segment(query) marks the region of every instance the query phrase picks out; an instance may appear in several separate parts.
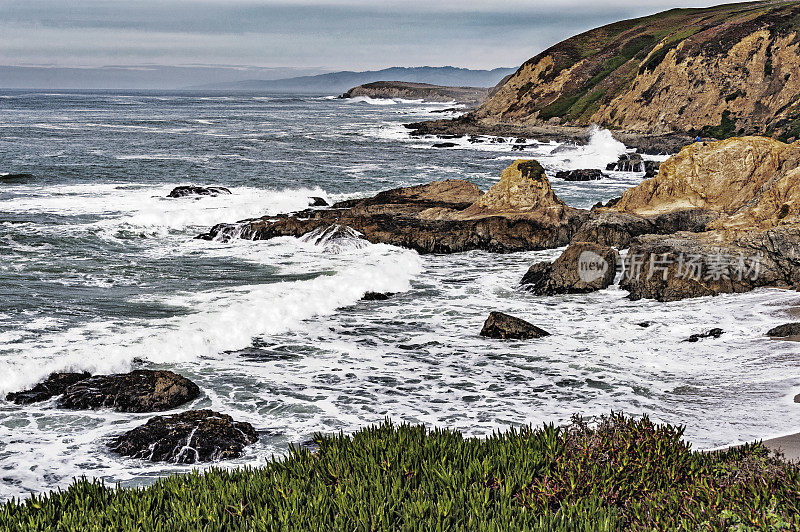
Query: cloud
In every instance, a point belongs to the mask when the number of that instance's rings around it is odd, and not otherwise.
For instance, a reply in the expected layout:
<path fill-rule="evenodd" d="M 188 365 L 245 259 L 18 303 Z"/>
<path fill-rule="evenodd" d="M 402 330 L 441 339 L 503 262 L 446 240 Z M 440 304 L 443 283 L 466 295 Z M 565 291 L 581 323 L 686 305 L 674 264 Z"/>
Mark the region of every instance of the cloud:
<path fill-rule="evenodd" d="M 108 64 L 173 64 L 202 63 L 361 69 L 430 64 L 484 68 L 515 66 L 566 36 L 612 21 L 655 12 L 677 4 L 658 0 L 612 0 L 602 3 L 584 0 L 462 0 L 420 1 L 308 0 L 273 2 L 258 0 L 85 0 L 70 2 L 59 0 L 0 0 L 0 64 L 15 65 L 48 63 L 63 66 L 98 66 Z M 690 3 L 677 0 L 682 6 Z"/>

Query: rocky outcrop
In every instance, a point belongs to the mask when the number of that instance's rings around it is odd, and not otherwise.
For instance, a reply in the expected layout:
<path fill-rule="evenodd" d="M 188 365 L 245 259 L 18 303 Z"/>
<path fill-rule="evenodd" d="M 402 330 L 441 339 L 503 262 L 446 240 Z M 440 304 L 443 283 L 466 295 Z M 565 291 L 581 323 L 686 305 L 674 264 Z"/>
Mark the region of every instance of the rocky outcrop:
<path fill-rule="evenodd" d="M 582 169 L 580 170 L 562 171 L 558 171 L 555 176 L 556 178 L 565 180 L 566 181 L 589 181 L 602 179 L 607 176 L 598 169 Z"/>
<path fill-rule="evenodd" d="M 459 87 L 441 86 L 423 83 L 418 83 L 395 81 L 378 81 L 354 87 L 342 94 L 341 98 L 353 98 L 361 96 L 383 99 L 401 99 L 416 100 L 420 99 L 432 102 L 455 102 L 473 106 L 483 103 L 489 95 L 489 88 L 475 87 Z"/>
<path fill-rule="evenodd" d="M 800 336 L 800 323 L 795 322 L 793 323 L 789 323 L 778 326 L 772 329 L 767 332 L 767 336 L 775 338 L 783 338 L 793 336 Z"/>
<path fill-rule="evenodd" d="M 254 427 L 248 423 L 234 421 L 231 416 L 208 410 L 193 410 L 169 416 L 157 416 L 151 419 L 144 425 L 131 430 L 113 439 L 107 444 L 111 451 L 124 456 L 157 462 L 169 462 L 179 464 L 190 464 L 236 458 L 240 456 L 246 446 L 251 445 L 259 439 Z"/>
<path fill-rule="evenodd" d="M 482 329 L 479 334 L 485 337 L 499 339 L 531 339 L 543 337 L 551 335 L 548 332 L 522 319 L 500 312 L 491 312 L 484 324 Z"/>
<path fill-rule="evenodd" d="M 191 196 L 215 196 L 223 194 L 231 194 L 230 190 L 224 187 L 211 186 L 205 187 L 190 185 L 180 186 L 176 187 L 169 193 L 167 197 L 172 198 L 179 198 Z"/>
<path fill-rule="evenodd" d="M 606 288 L 613 284 L 619 259 L 619 253 L 613 248 L 593 243 L 579 242 L 571 244 L 559 258 L 554 263 L 546 262 L 534 264 L 523 277 L 521 283 L 525 289 L 539 295 L 549 295 L 592 292 Z"/>
<path fill-rule="evenodd" d="M 389 299 L 396 294 L 389 292 L 382 293 L 378 292 L 367 291 L 362 298 L 363 301 L 384 301 Z"/>
<path fill-rule="evenodd" d="M 659 175 L 625 192 L 612 208 L 593 208 L 593 217 L 574 235 L 574 240 L 585 240 L 629 249 L 621 285 L 633 299 L 648 298 L 666 301 L 724 293 L 748 291 L 761 286 L 800 288 L 800 142 L 790 145 L 764 137 L 744 137 L 715 142 L 701 142 L 690 145 L 662 164 Z"/>
<path fill-rule="evenodd" d="M 621 249 L 629 247 L 634 238 L 641 235 L 653 234 L 668 235 L 681 231 L 700 232 L 706 231 L 710 223 L 719 218 L 720 214 L 702 209 L 691 209 L 649 216 L 643 216 L 614 210 L 615 204 L 610 207 L 593 210 L 593 215 L 586 223 L 581 226 L 573 238 L 573 242 L 592 242 Z"/>
<path fill-rule="evenodd" d="M 644 161 L 641 155 L 637 153 L 625 154 L 619 156 L 618 161 L 607 164 L 606 170 L 610 171 L 631 172 L 641 172 L 645 170 L 644 165 Z"/>
<path fill-rule="evenodd" d="M 800 221 L 800 156 L 800 142 L 790 145 L 764 137 L 745 137 L 710 143 L 700 142 L 686 147 L 661 165 L 661 171 L 657 177 L 625 192 L 615 208 L 620 211 L 646 216 L 690 209 L 703 209 L 724 215 L 709 229 L 737 229 L 746 230 L 763 229 Z"/>
<path fill-rule="evenodd" d="M 658 14 L 603 26 L 562 41 L 525 62 L 479 109 L 452 121 L 438 121 L 425 131 L 458 131 L 493 134 L 504 128 L 516 134 L 539 127 L 585 127 L 593 123 L 614 130 L 619 138 L 624 133 L 654 136 L 675 134 L 690 137 L 726 138 L 738 134 L 772 134 L 782 140 L 800 139 L 800 70 L 797 59 L 800 52 L 800 5 L 796 2 L 750 2 L 699 9 L 674 9 Z"/>
<path fill-rule="evenodd" d="M 725 332 L 720 328 L 714 328 L 705 332 L 693 334 L 688 337 L 684 342 L 694 343 L 707 338 L 717 339 L 721 337 Z"/>
<path fill-rule="evenodd" d="M 126 374 L 100 375 L 81 380 L 67 388 L 59 399 L 57 405 L 63 408 L 80 410 L 85 409 L 111 408 L 121 412 L 132 412 L 137 413 L 170 410 L 199 397 L 200 393 L 199 387 L 188 379 L 170 371 L 137 370 Z"/>
<path fill-rule="evenodd" d="M 197 385 L 184 377 L 170 371 L 160 370 L 136 370 L 129 373 L 121 374 L 92 376 L 88 373 L 52 373 L 46 380 L 29 390 L 8 394 L 7 399 L 18 404 L 26 404 L 43 401 L 58 396 L 57 405 L 62 408 L 80 410 L 84 409 L 111 408 L 123 412 L 149 412 L 169 410 L 199 397 L 201 391 Z"/>
<path fill-rule="evenodd" d="M 745 235 L 741 239 L 729 240 L 724 232 L 712 231 L 701 233 L 678 233 L 670 236 L 646 235 L 634 239 L 629 249 L 620 286 L 629 292 L 632 299 L 648 298 L 663 301 L 673 301 L 692 297 L 711 296 L 723 293 L 742 293 L 761 287 L 800 288 L 800 234 L 797 229 L 776 229 L 768 232 Z"/>
<path fill-rule="evenodd" d="M 554 193 L 542 167 L 536 161 L 518 160 L 503 171 L 500 180 L 485 195 L 474 184 L 460 180 L 449 180 L 381 192 L 374 197 L 341 202 L 328 209 L 305 210 L 295 214 L 267 217 L 238 224 L 220 224 L 198 238 L 211 239 L 241 238 L 259 240 L 283 236 L 299 237 L 334 226 L 347 227 L 369 242 L 390 244 L 417 250 L 422 253 L 448 253 L 479 249 L 497 252 L 507 252 L 550 248 L 566 245 L 588 216 L 588 212 L 568 207 Z"/>
<path fill-rule="evenodd" d="M 10 393 L 7 396 L 7 400 L 16 404 L 28 404 L 45 401 L 59 395 L 62 395 L 70 386 L 92 376 L 87 372 L 68 372 L 66 373 L 53 373 L 44 381 L 38 384 L 32 389 L 20 392 Z"/>
<path fill-rule="evenodd" d="M 310 197 L 309 200 L 309 206 L 312 207 L 325 207 L 329 206 L 329 204 L 324 198 L 318 197 Z"/>

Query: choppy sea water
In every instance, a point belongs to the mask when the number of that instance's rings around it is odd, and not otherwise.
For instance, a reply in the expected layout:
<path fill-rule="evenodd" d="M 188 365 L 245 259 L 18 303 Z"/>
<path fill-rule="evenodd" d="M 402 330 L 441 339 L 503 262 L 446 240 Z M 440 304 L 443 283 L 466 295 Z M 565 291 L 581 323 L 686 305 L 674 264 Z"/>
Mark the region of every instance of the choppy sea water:
<path fill-rule="evenodd" d="M 513 151 L 511 142 L 458 143 L 454 149 L 432 148 L 441 138 L 410 139 L 401 123 L 442 116 L 431 112 L 449 104 L 213 93 L 58 93 L 0 91 L 0 173 L 32 173 L 33 180 L 0 184 L 0 397 L 36 383 L 52 371 L 85 370 L 100 373 L 167 367 L 198 382 L 204 395 L 189 407 L 209 407 L 254 424 L 261 440 L 231 465 L 257 465 L 317 432 L 352 431 L 385 418 L 450 427 L 478 436 L 513 425 L 566 422 L 574 412 L 592 416 L 619 410 L 687 426 L 687 438 L 700 449 L 800 430 L 794 396 L 800 386 L 800 345 L 765 339 L 764 331 L 789 319 L 786 310 L 800 303 L 798 293 L 772 290 L 671 303 L 630 302 L 617 287 L 589 295 L 537 297 L 517 289 L 519 280 L 532 262 L 557 258 L 560 250 L 500 255 L 478 252 L 432 257 L 385 245 L 354 246 L 337 253 L 299 238 L 219 243 L 192 239 L 213 224 L 305 208 L 309 195 L 338 200 L 437 179 L 465 178 L 488 190 L 512 159 L 535 156 L 549 170 L 603 167 L 625 149 L 604 132 L 596 132 L 586 147 L 529 142 L 524 152 Z M 64 486 L 81 474 L 133 486 L 187 468 L 120 458 L 105 451 L 106 439 L 145 422 L 151 415 L 60 411 L 51 403 L 21 407 L 0 401 L 0 500 Z M 642 181 L 641 173 L 615 173 L 602 182 L 572 183 L 552 179 L 556 192 L 573 207 L 588 207 Z M 548 338 L 526 342 L 492 341 L 476 335 L 491 310 L 510 312 L 554 333 Z M 189 183 L 230 187 L 232 196 L 166 199 L 173 186 Z M 682 339 L 715 326 L 726 330 L 721 338 L 686 344 Z M 365 291 L 398 292 L 389 301 L 360 302 Z"/>

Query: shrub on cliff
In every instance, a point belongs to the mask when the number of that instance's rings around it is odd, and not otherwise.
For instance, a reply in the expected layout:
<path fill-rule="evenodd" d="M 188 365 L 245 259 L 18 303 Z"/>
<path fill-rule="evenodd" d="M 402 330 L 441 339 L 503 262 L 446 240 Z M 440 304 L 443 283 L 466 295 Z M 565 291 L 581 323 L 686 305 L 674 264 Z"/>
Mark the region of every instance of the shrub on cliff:
<path fill-rule="evenodd" d="M 571 426 L 514 429 L 483 439 L 465 438 L 456 431 L 426 429 L 420 426 L 384 424 L 364 429 L 350 436 L 315 436 L 316 452 L 294 447 L 285 459 L 272 461 L 263 468 L 226 471 L 219 469 L 166 478 L 145 489 L 111 489 L 98 482 L 78 481 L 67 490 L 0 506 L 0 528 L 19 530 L 57 529 L 62 530 L 413 530 L 494 529 L 563 530 L 689 530 L 798 529 L 800 525 L 800 471 L 756 444 L 714 453 L 693 452 L 682 439 L 683 428 L 613 414 L 592 426 L 575 417 Z"/>

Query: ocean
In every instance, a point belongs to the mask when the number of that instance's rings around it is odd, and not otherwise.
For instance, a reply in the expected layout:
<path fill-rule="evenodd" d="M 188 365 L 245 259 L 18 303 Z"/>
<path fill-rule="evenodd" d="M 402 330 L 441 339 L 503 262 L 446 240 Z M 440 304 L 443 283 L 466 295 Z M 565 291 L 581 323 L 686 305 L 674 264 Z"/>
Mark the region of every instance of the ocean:
<path fill-rule="evenodd" d="M 402 123 L 452 115 L 432 112 L 453 106 L 421 102 L 237 93 L 0 91 L 0 173 L 30 173 L 31 179 L 0 181 L 0 396 L 33 385 L 53 371 L 123 372 L 138 368 L 171 369 L 197 382 L 204 394 L 188 407 L 213 409 L 254 425 L 261 439 L 240 458 L 218 466 L 260 465 L 320 432 L 350 432 L 385 419 L 453 428 L 475 437 L 517 425 L 567 422 L 573 413 L 595 416 L 613 411 L 647 415 L 660 422 L 686 425 L 686 439 L 703 449 L 798 431 L 793 398 L 800 388 L 798 344 L 766 340 L 765 330 L 789 320 L 785 311 L 800 304 L 798 293 L 773 289 L 670 303 L 630 301 L 618 287 L 587 295 L 538 297 L 519 289 L 520 278 L 533 262 L 556 259 L 562 249 L 500 255 L 482 252 L 430 256 L 386 245 L 351 245 L 340 249 L 300 239 L 214 242 L 193 239 L 215 223 L 301 210 L 313 195 L 332 201 L 370 195 L 385 189 L 450 178 L 469 179 L 486 191 L 515 158 L 536 158 L 546 167 L 556 193 L 571 206 L 587 208 L 641 182 L 643 174 L 613 172 L 603 181 L 573 183 L 551 178 L 558 169 L 603 168 L 627 150 L 606 131 L 594 129 L 586 146 L 527 142 L 524 151 L 513 151 L 514 139 L 446 139 L 456 147 L 434 148 L 442 139 L 409 137 Z M 140 485 L 190 467 L 141 462 L 109 454 L 104 442 L 156 415 L 60 410 L 51 402 L 20 407 L 0 400 L 0 500 L 63 487 L 82 474 L 127 486 Z M 494 309 L 519 316 L 553 333 L 535 341 L 496 341 L 477 336 L 485 317 Z M 172 187 L 188 184 L 230 187 L 231 196 L 167 199 Z M 715 327 L 725 329 L 722 338 L 685 343 L 687 336 Z M 397 293 L 387 301 L 360 301 L 366 291 Z"/>

